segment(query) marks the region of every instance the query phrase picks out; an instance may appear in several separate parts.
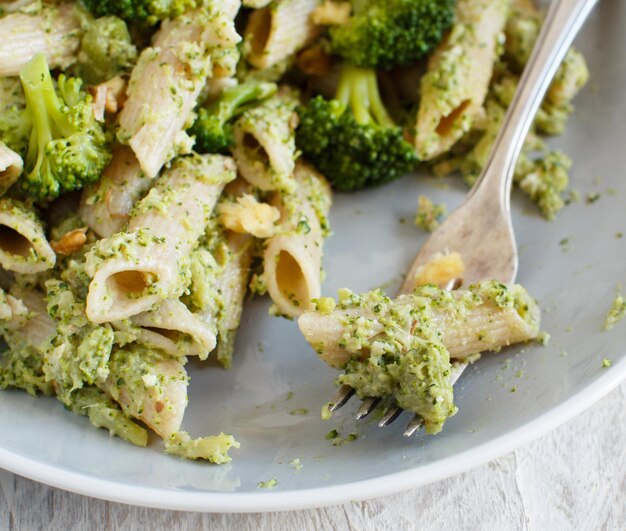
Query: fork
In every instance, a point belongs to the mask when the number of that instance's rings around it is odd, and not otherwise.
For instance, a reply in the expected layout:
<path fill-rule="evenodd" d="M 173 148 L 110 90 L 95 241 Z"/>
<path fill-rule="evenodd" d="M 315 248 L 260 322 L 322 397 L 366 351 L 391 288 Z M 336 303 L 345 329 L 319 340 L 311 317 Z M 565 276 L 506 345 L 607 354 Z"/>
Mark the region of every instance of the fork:
<path fill-rule="evenodd" d="M 597 0 L 552 0 L 533 51 L 482 172 L 463 202 L 430 237 L 417 254 L 401 289 L 400 294 L 413 292 L 416 271 L 442 251 L 456 251 L 462 256 L 466 267 L 463 278 L 453 280 L 446 289 L 457 287 L 462 283 L 471 284 L 485 279 L 514 282 L 518 267 L 517 247 L 512 225 L 510 206 L 510 195 L 515 167 L 528 131 L 556 72 L 578 32 Z M 349 385 L 343 385 L 328 406 L 331 413 L 345 405 L 355 392 Z M 364 399 L 356 415 L 357 419 L 365 418 L 381 403 L 381 398 L 371 397 Z M 378 425 L 383 428 L 396 420 L 404 410 L 392 403 L 383 414 Z M 416 414 L 404 430 L 404 436 L 411 436 L 419 430 L 423 420 Z M 455 383 L 469 364 L 459 360 L 452 366 L 451 383 Z"/>

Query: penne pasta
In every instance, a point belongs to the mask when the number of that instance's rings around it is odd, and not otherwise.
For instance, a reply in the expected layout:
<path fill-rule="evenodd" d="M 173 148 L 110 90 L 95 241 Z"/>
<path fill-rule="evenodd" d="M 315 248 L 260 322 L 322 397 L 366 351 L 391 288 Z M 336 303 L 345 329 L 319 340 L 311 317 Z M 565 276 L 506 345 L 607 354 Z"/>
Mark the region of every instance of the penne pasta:
<path fill-rule="evenodd" d="M 13 199 L 4 198 L 0 200 L 0 265 L 6 270 L 24 274 L 33 274 L 51 269 L 56 264 L 56 256 L 46 237 L 42 224 L 33 210 L 29 209 L 22 203 Z"/>
<path fill-rule="evenodd" d="M 167 438 L 175 432 L 179 431 L 187 404 L 187 396 L 188 376 L 181 360 L 173 359 L 154 351 L 136 346 L 132 346 L 125 349 L 116 350 L 112 355 L 109 364 L 110 374 L 102 387 L 122 408 L 125 413 L 141 421 L 163 438 Z"/>
<path fill-rule="evenodd" d="M 235 146 L 232 153 L 242 177 L 255 187 L 265 191 L 277 190 L 292 191 L 295 185 L 292 176 L 295 166 L 296 151 L 294 131 L 297 125 L 297 115 L 295 111 L 298 99 L 292 90 L 283 90 L 259 106 L 244 113 L 234 126 Z"/>
<path fill-rule="evenodd" d="M 0 196 L 4 195 L 9 188 L 14 184 L 23 171 L 23 161 L 20 155 L 12 150 L 2 142 L 0 140 Z"/>
<path fill-rule="evenodd" d="M 225 237 L 225 246 L 220 257 L 220 268 L 215 287 L 220 297 L 221 304 L 218 308 L 216 313 L 204 313 L 203 318 L 215 322 L 218 338 L 216 352 L 217 359 L 226 369 L 231 367 L 235 343 L 235 337 L 240 324 L 243 310 L 244 301 L 250 276 L 250 268 L 254 253 L 254 240 L 248 236 L 228 232 Z"/>
<path fill-rule="evenodd" d="M 146 197 L 139 202 L 130 218 L 127 232 L 117 234 L 97 243 L 87 256 L 85 269 L 91 279 L 86 308 L 88 318 L 97 323 L 119 321 L 149 310 L 159 301 L 180 296 L 188 281 L 187 266 L 189 255 L 197 243 L 211 217 L 213 209 L 225 185 L 235 178 L 235 167 L 232 159 L 218 155 L 194 156 L 179 158 L 170 169 L 166 171 Z"/>
<path fill-rule="evenodd" d="M 421 80 L 421 95 L 416 126 L 415 148 L 420 160 L 430 160 L 447 151 L 471 128 L 473 122 L 481 110 L 486 97 L 493 70 L 493 66 L 498 56 L 498 46 L 506 21 L 510 0 L 459 0 L 456 9 L 456 21 L 451 31 L 430 58 L 427 72 Z"/>
<path fill-rule="evenodd" d="M 126 146 L 119 146 L 114 150 L 112 160 L 105 169 L 101 179 L 95 184 L 83 190 L 79 211 L 79 215 L 88 227 L 101 237 L 107 237 L 122 230 L 126 227 L 132 208 L 145 194 L 153 184 L 153 181 L 145 176 L 132 150 Z"/>
<path fill-rule="evenodd" d="M 150 346 L 155 346 L 172 356 L 198 356 L 201 360 L 205 360 L 216 345 L 216 335 L 213 327 L 193 313 L 181 302 L 177 300 L 167 300 L 159 303 L 149 311 L 131 317 L 132 324 L 141 328 L 138 332 L 138 342 Z"/>
<path fill-rule="evenodd" d="M 281 213 L 281 220 L 277 235 L 267 240 L 266 247 L 263 254 L 264 268 L 263 277 L 269 293 L 280 314 L 295 317 L 312 307 L 312 300 L 318 298 L 321 293 L 322 260 L 324 239 L 328 232 L 327 217 L 331 202 L 330 189 L 323 176 L 306 163 L 298 161 L 294 175 L 297 185 L 294 194 L 278 194 L 277 205 Z"/>
<path fill-rule="evenodd" d="M 21 10 L 0 18 L 0 34 L 3 38 L 0 42 L 0 76 L 16 76 L 37 53 L 44 53 L 47 61 L 51 68 L 66 68 L 73 64 L 76 60 L 82 34 L 79 16 L 73 2 L 65 3 L 54 6 L 42 3 L 33 2 L 30 6 L 26 6 Z"/>
<path fill-rule="evenodd" d="M 36 291 L 22 288 L 14 287 L 6 297 L 7 302 L 13 314 L 12 321 L 0 322 L 0 332 L 8 347 L 0 358 L 0 388 L 14 387 L 22 389 L 33 395 L 40 393 L 51 395 L 54 391 L 52 384 L 46 380 L 43 370 L 44 353 L 56 331 L 56 325 L 46 312 L 46 304 L 42 294 Z"/>
<path fill-rule="evenodd" d="M 154 178 L 166 162 L 178 153 L 189 152 L 191 140 L 184 131 L 189 122 L 201 91 L 216 65 L 220 65 L 219 77 L 227 77 L 232 74 L 237 55 L 236 46 L 240 39 L 235 30 L 233 20 L 217 9 L 205 8 L 191 11 L 173 20 L 164 21 L 154 40 L 153 46 L 143 50 L 132 73 L 127 92 L 128 97 L 119 116 L 118 140 L 132 148 L 146 177 Z"/>
<path fill-rule="evenodd" d="M 247 51 L 246 56 L 247 61 L 257 69 L 267 69 L 287 59 L 301 49 L 319 34 L 320 28 L 311 22 L 311 14 L 319 4 L 318 0 L 279 0 L 271 3 L 251 13 L 244 34 Z"/>
<path fill-rule="evenodd" d="M 401 295 L 392 301 L 379 292 L 359 296 L 346 291 L 340 299 L 338 308 L 327 312 L 308 312 L 301 316 L 298 323 L 303 334 L 324 361 L 336 368 L 343 368 L 352 357 L 364 357 L 376 349 L 376 344 L 393 344 L 395 351 L 402 352 L 408 349 L 413 337 L 427 334 L 421 331 L 434 331 L 453 359 L 464 360 L 484 351 L 497 350 L 502 347 L 536 338 L 539 333 L 540 312 L 536 303 L 520 285 L 506 285 L 495 282 L 486 282 L 450 292 L 430 286 L 419 288 L 412 294 Z"/>

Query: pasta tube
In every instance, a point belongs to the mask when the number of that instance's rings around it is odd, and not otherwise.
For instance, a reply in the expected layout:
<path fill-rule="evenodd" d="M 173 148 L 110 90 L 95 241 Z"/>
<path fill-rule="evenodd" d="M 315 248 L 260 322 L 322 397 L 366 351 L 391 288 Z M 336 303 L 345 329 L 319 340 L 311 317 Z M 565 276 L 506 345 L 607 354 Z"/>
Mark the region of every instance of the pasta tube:
<path fill-rule="evenodd" d="M 439 338 L 452 359 L 464 360 L 476 354 L 536 338 L 539 332 L 540 311 L 536 303 L 521 286 L 502 284 L 494 281 L 482 283 L 450 292 L 431 286 L 418 287 L 414 293 L 400 296 L 392 301 L 379 291 L 360 296 L 346 290 L 341 293 L 338 307 L 327 311 L 307 312 L 300 317 L 298 324 L 304 336 L 327 364 L 342 369 L 352 357 L 364 357 L 379 349 L 403 352 L 409 350 L 414 337 Z"/>
<path fill-rule="evenodd" d="M 204 318 L 210 322 L 215 322 L 218 338 L 216 353 L 218 361 L 226 368 L 231 368 L 236 333 L 240 324 L 244 301 L 250 276 L 250 268 L 254 251 L 253 239 L 248 236 L 228 232 L 225 238 L 225 248 L 222 253 L 220 268 L 215 287 L 220 299 L 221 304 L 215 313 L 205 313 Z"/>
<path fill-rule="evenodd" d="M 13 387 L 23 389 L 33 395 L 40 393 L 52 395 L 54 391 L 52 383 L 46 380 L 43 370 L 44 352 L 56 332 L 56 324 L 48 315 L 46 311 L 46 304 L 42 294 L 33 290 L 23 289 L 14 287 L 6 297 L 13 313 L 12 321 L 0 323 L 0 331 L 9 348 L 0 359 L 0 388 Z M 27 315 L 23 314 L 23 309 L 27 309 Z"/>
<path fill-rule="evenodd" d="M 33 2 L 31 6 L 27 6 L 20 11 L 0 18 L 0 34 L 3 38 L 0 42 L 0 76 L 16 76 L 37 53 L 44 53 L 48 64 L 51 68 L 66 68 L 73 64 L 76 60 L 82 34 L 79 18 L 75 10 L 75 6 L 73 2 L 53 6 L 37 2 Z"/>
<path fill-rule="evenodd" d="M 145 194 L 154 182 L 145 176 L 132 150 L 124 145 L 115 149 L 111 161 L 104 171 L 100 180 L 83 191 L 79 211 L 79 215 L 89 228 L 102 237 L 107 237 L 124 229 L 128 222 L 132 208 Z"/>
<path fill-rule="evenodd" d="M 277 199 L 278 207 L 281 212 L 281 220 L 277 235 L 268 240 L 263 254 L 264 266 L 264 278 L 268 292 L 280 313 L 294 318 L 312 307 L 312 301 L 321 295 L 321 284 L 323 243 L 328 231 L 327 218 L 331 202 L 330 188 L 322 176 L 306 163 L 298 162 L 294 175 L 297 185 L 294 194 L 279 194 Z"/>
<path fill-rule="evenodd" d="M 456 21 L 450 33 L 435 51 L 430 59 L 427 72 L 421 80 L 421 97 L 417 119 L 415 145 L 420 160 L 430 160 L 448 151 L 471 127 L 475 119 L 480 112 L 486 97 L 493 70 L 493 66 L 498 54 L 498 44 L 506 22 L 510 0 L 459 0 L 456 9 Z"/>
<path fill-rule="evenodd" d="M 157 352 L 137 346 L 133 346 L 126 349 L 117 350 L 112 354 L 109 364 L 110 374 L 102 388 L 118 403 L 126 414 L 140 420 L 164 439 L 180 429 L 187 404 L 187 395 L 188 377 L 185 369 L 180 360 L 170 358 Z"/>
<path fill-rule="evenodd" d="M 293 92 L 284 89 L 259 106 L 244 113 L 234 126 L 235 146 L 232 151 L 240 173 L 250 184 L 264 191 L 277 190 L 292 191 L 295 184 L 292 177 L 295 166 L 296 151 L 294 131 L 297 125 L 297 115 L 295 111 L 297 99 Z"/>
<path fill-rule="evenodd" d="M 318 0 L 280 0 L 252 12 L 244 32 L 244 36 L 248 51 L 246 58 L 249 63 L 259 69 L 267 69 L 290 57 L 312 40 L 319 34 L 319 28 L 312 23 L 311 18 L 312 13 L 318 5 Z"/>
<path fill-rule="evenodd" d="M 34 274 L 53 268 L 56 262 L 56 256 L 45 235 L 43 227 L 34 212 L 26 207 L 23 203 L 3 197 L 0 201 L 0 265 L 6 270 L 24 274 Z"/>
<path fill-rule="evenodd" d="M 232 357 L 236 333 L 240 323 L 244 300 L 250 276 L 250 266 L 256 250 L 255 239 L 247 234 L 240 234 L 217 227 L 208 229 L 206 238 L 194 252 L 191 261 L 191 277 L 189 302 L 200 318 L 217 332 L 217 345 L 216 352 L 218 361 L 227 369 L 231 366 Z M 250 190 L 249 185 L 240 178 L 228 185 L 220 203 L 220 207 L 229 202 L 231 197 L 245 197 Z"/>
<path fill-rule="evenodd" d="M 9 188 L 14 184 L 23 171 L 23 160 L 18 154 L 9 148 L 2 142 L 0 142 L 0 195 L 4 195 Z"/>
<path fill-rule="evenodd" d="M 141 329 L 138 333 L 138 342 L 145 344 L 152 344 L 172 356 L 197 356 L 204 361 L 216 345 L 216 336 L 214 331 L 206 322 L 195 315 L 181 302 L 177 300 L 167 300 L 158 304 L 151 310 L 132 317 L 130 321 Z"/>
<path fill-rule="evenodd" d="M 139 202 L 130 218 L 127 232 L 114 235 L 98 242 L 86 257 L 86 272 L 92 278 L 87 297 L 86 313 L 91 321 L 98 323 L 122 320 L 149 310 L 159 301 L 180 296 L 188 281 L 188 258 L 208 223 L 215 205 L 225 185 L 235 178 L 235 166 L 232 159 L 218 155 L 194 156 L 179 158 L 171 168 L 164 173 L 146 197 Z"/>
<path fill-rule="evenodd" d="M 213 56 L 222 57 L 228 48 L 236 53 L 235 47 L 240 38 L 235 30 L 233 20 L 220 11 L 207 8 L 189 12 L 173 20 L 164 21 L 154 40 L 153 46 L 143 51 L 132 73 L 127 93 L 128 98 L 119 116 L 119 140 L 132 148 L 142 169 L 148 178 L 154 178 L 165 163 L 177 153 L 190 150 L 191 141 L 184 131 L 189 122 L 201 91 L 215 66 Z M 230 74 L 223 64 L 219 76 Z"/>

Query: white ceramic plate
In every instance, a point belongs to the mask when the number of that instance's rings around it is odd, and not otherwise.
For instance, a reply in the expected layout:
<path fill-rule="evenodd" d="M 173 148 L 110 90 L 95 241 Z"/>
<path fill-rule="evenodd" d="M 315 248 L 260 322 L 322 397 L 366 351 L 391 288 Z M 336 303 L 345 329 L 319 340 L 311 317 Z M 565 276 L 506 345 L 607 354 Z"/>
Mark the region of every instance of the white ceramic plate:
<path fill-rule="evenodd" d="M 191 368 L 190 404 L 184 427 L 196 436 L 223 431 L 234 434 L 241 444 L 232 464 L 215 466 L 164 456 L 157 441 L 147 449 L 136 448 L 88 426 L 87 420 L 67 412 L 53 399 L 34 399 L 21 392 L 0 392 L 0 466 L 14 472 L 62 488 L 110 500 L 173 509 L 209 511 L 264 511 L 312 507 L 383 495 L 448 477 L 497 457 L 557 426 L 592 404 L 626 377 L 626 321 L 608 333 L 600 330 L 618 283 L 626 284 L 626 236 L 619 240 L 615 234 L 626 231 L 626 128 L 626 62 L 622 51 L 626 50 L 626 2 L 605 0 L 592 16 L 577 43 L 589 59 L 593 79 L 577 100 L 577 109 L 564 136 L 553 142 L 574 157 L 573 186 L 581 191 L 582 203 L 569 205 L 552 224 L 544 221 L 530 204 L 516 196 L 513 212 L 521 257 L 519 280 L 537 297 L 544 311 L 543 327 L 553 336 L 548 346 L 513 349 L 487 356 L 466 372 L 455 391 L 459 413 L 447 423 L 441 435 L 405 439 L 400 432 L 409 418 L 407 414 L 386 430 L 369 423 L 352 421 L 356 400 L 329 421 L 320 421 L 319 406 L 333 395 L 334 372 L 321 363 L 300 336 L 294 323 L 267 316 L 267 301 L 255 300 L 245 312 L 233 370 L 196 365 Z M 360 291 L 383 285 L 392 294 L 425 236 L 411 224 L 419 192 L 454 207 L 467 190 L 456 180 L 439 181 L 408 177 L 380 190 L 336 197 L 332 218 L 335 235 L 328 241 L 326 295 L 345 285 Z M 357 441 L 335 448 L 324 436 L 334 428 L 344 435 L 359 433 Z M 274 489 L 259 489 L 256 483 L 276 478 L 278 483 Z M 597 192 L 602 196 L 596 203 L 585 204 L 585 196 Z M 603 357 L 614 361 L 611 368 L 602 368 Z M 303 407 L 309 411 L 305 416 L 290 413 Z M 302 469 L 288 465 L 299 457 Z"/>

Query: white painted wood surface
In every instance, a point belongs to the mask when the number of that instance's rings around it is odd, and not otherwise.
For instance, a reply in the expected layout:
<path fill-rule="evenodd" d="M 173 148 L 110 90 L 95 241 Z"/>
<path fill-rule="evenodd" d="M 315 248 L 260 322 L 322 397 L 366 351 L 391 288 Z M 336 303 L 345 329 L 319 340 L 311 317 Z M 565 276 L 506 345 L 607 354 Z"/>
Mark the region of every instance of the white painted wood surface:
<path fill-rule="evenodd" d="M 193 530 L 199 529 L 268 530 L 370 529 L 375 530 L 525 530 L 626 530 L 626 382 L 601 401 L 575 419 L 535 442 L 511 454 L 466 473 L 435 484 L 396 495 L 368 501 L 315 510 L 249 515 L 181 513 L 126 506 L 80 496 L 48 487 L 0 470 L 0 530 L 33 530 L 37 529 L 76 530 L 112 529 Z"/>

